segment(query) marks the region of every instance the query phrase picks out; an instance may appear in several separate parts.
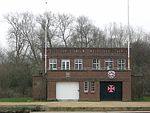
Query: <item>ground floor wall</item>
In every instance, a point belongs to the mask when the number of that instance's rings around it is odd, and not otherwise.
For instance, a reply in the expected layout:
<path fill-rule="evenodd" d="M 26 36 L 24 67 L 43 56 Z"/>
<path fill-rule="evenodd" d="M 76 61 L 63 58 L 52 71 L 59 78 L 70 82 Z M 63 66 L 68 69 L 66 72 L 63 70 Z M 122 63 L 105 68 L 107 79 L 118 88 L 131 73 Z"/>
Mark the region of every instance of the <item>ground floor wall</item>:
<path fill-rule="evenodd" d="M 84 101 L 101 101 L 101 98 L 100 93 L 101 95 L 100 89 L 101 85 L 101 81 L 111 82 L 114 82 L 115 80 L 112 81 L 108 80 L 100 80 L 100 81 L 98 80 L 94 81 L 95 83 L 95 92 L 91 92 L 89 87 L 89 91 L 88 92 L 84 92 L 84 80 L 76 81 L 72 81 L 64 80 L 63 82 L 78 82 L 79 84 L 79 100 Z M 122 83 L 122 90 L 121 95 L 122 93 L 122 99 L 120 100 L 124 101 L 128 101 L 131 100 L 131 81 L 118 81 Z M 49 96 L 47 97 L 49 100 L 53 99 L 57 99 L 56 96 L 56 84 L 57 82 L 61 82 L 63 81 L 48 81 L 47 92 L 48 90 L 47 94 Z M 89 83 L 91 82 L 90 80 Z"/>
<path fill-rule="evenodd" d="M 67 84 L 65 83 L 70 83 L 69 86 L 72 83 L 78 83 L 78 86 L 76 90 L 78 95 L 78 99 L 76 100 L 80 100 L 87 101 L 85 100 L 94 101 L 99 101 L 103 100 L 104 90 L 108 90 L 109 88 L 113 89 L 115 84 L 118 88 L 119 83 L 120 85 L 119 87 L 121 91 L 117 94 L 121 94 L 121 101 L 127 101 L 131 100 L 131 72 L 129 71 L 117 71 L 116 70 L 115 75 L 112 79 L 109 75 L 107 71 L 81 71 L 83 72 L 73 71 L 68 72 L 62 71 L 54 71 L 52 72 L 48 72 L 47 76 L 46 77 L 40 76 L 33 76 L 33 88 L 32 92 L 33 96 L 33 99 L 44 99 L 44 98 L 48 100 L 55 100 L 58 98 L 57 91 L 57 83 L 65 82 L 63 83 Z M 85 90 L 84 84 L 86 81 L 89 82 L 89 91 L 85 92 L 84 90 Z M 93 81 L 95 84 L 95 91 L 93 92 L 91 91 L 91 87 L 90 85 Z M 64 92 L 62 89 L 62 95 L 65 91 L 66 93 L 70 90 L 65 89 Z M 106 84 L 110 86 L 106 88 Z M 102 91 L 102 87 L 103 88 L 105 89 L 103 90 Z M 103 86 L 102 85 L 103 82 Z"/>

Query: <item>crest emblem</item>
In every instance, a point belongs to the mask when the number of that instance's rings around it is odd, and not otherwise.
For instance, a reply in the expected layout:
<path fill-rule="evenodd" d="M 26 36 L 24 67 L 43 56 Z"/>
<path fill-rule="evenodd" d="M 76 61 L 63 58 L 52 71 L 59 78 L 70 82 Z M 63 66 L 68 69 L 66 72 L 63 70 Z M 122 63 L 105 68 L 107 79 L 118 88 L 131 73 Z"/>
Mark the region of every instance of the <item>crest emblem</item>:
<path fill-rule="evenodd" d="M 108 78 L 113 79 L 115 76 L 115 71 L 108 71 Z"/>

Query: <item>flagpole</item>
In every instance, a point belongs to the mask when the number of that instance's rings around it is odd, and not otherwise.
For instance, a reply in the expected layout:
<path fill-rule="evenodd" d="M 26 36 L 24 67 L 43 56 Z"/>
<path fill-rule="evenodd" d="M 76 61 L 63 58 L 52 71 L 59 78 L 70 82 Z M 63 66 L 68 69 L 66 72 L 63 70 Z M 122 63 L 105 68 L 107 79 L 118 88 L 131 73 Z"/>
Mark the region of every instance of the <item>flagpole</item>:
<path fill-rule="evenodd" d="M 47 17 L 45 16 L 45 76 L 47 73 Z M 47 1 L 45 1 L 45 14 L 46 16 L 47 10 Z"/>
<path fill-rule="evenodd" d="M 130 29 L 129 16 L 130 16 L 129 13 L 129 8 L 130 8 L 129 4 L 129 0 L 128 0 L 128 4 L 127 2 L 128 5 L 128 9 L 127 7 L 128 11 L 128 15 L 127 13 L 128 19 L 128 70 L 130 70 Z"/>

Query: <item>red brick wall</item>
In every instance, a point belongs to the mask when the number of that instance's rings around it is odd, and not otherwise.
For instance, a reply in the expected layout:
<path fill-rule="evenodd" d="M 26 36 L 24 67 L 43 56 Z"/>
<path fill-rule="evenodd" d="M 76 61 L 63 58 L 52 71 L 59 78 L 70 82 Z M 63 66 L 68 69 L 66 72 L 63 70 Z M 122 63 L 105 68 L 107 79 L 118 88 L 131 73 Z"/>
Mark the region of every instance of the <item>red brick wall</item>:
<path fill-rule="evenodd" d="M 123 96 L 123 98 L 122 96 L 123 101 L 127 101 L 131 100 L 131 78 L 129 78 L 129 79 L 123 82 L 123 93 L 122 91 Z"/>
<path fill-rule="evenodd" d="M 99 95 L 100 97 L 99 92 L 99 88 L 100 90 L 99 85 L 100 87 L 99 82 L 96 81 L 95 84 L 95 92 L 91 92 L 91 90 L 89 86 L 89 90 L 86 94 L 84 91 L 84 81 L 80 81 L 80 95 L 79 96 L 80 100 L 85 100 L 98 101 L 100 100 Z M 89 85 L 90 87 L 90 82 L 92 81 L 89 81 Z"/>
<path fill-rule="evenodd" d="M 75 71 L 68 72 L 70 73 L 70 77 L 66 76 L 66 71 L 55 71 L 53 72 L 49 72 L 48 75 L 49 75 L 48 78 L 49 82 L 48 87 L 49 87 L 48 94 L 48 98 L 54 99 L 55 97 L 56 99 L 56 83 L 54 82 L 65 81 L 74 81 L 79 82 L 79 87 L 80 91 L 79 96 L 79 100 L 84 100 L 99 101 L 100 99 L 100 81 L 122 81 L 122 90 L 123 88 L 122 96 L 122 100 L 125 101 L 131 100 L 131 72 L 129 71 L 121 71 L 123 72 L 116 71 L 116 77 L 113 79 L 109 79 L 107 75 L 107 71 L 83 71 L 77 72 L 79 71 L 73 72 Z M 91 93 L 90 89 L 88 93 L 84 93 L 84 81 L 90 81 L 88 82 L 95 81 L 96 83 L 96 89 L 94 93 Z"/>
<path fill-rule="evenodd" d="M 56 97 L 56 82 L 54 81 L 48 81 L 47 86 L 48 84 L 47 91 L 47 95 L 48 93 L 47 97 L 48 95 L 47 99 L 52 100 L 54 99 L 55 101 Z"/>
<path fill-rule="evenodd" d="M 36 75 L 33 76 L 32 89 L 32 95 L 33 99 L 37 100 L 41 100 L 46 99 L 46 82 L 45 78 L 41 77 L 43 76 L 36 76 L 38 75 L 34 76 Z"/>
<path fill-rule="evenodd" d="M 57 60 L 57 70 L 55 71 L 48 70 L 48 76 L 47 93 L 48 99 L 56 99 L 56 82 L 63 81 L 74 81 L 79 82 L 80 92 L 80 100 L 90 100 L 99 101 L 100 99 L 100 81 L 122 81 L 123 97 L 122 96 L 123 101 L 126 101 L 131 99 L 131 72 L 130 70 L 118 71 L 120 70 L 115 70 L 116 74 L 116 77 L 113 79 L 108 78 L 107 73 L 109 71 L 105 70 L 104 71 L 105 64 L 105 60 L 111 57 L 114 62 L 114 67 L 117 67 L 117 59 L 122 58 L 126 59 L 126 69 L 127 67 L 127 48 L 50 48 L 47 50 L 48 58 L 46 59 L 52 58 L 56 58 Z M 96 91 L 95 93 L 91 93 L 90 90 L 88 93 L 84 93 L 83 88 L 84 84 L 83 86 L 84 81 L 95 81 L 96 83 Z M 101 68 L 103 68 L 103 70 L 92 70 L 92 60 L 93 58 L 97 58 L 100 59 Z M 83 70 L 74 70 L 74 59 L 78 59 L 76 58 L 83 59 Z M 70 59 L 70 69 L 72 70 L 61 70 L 61 59 Z M 34 87 L 33 93 L 35 96 L 36 98 L 37 94 L 36 93 L 38 88 L 36 87 Z M 37 80 L 32 80 L 35 81 L 39 81 Z M 48 61 L 47 64 L 48 66 Z"/>

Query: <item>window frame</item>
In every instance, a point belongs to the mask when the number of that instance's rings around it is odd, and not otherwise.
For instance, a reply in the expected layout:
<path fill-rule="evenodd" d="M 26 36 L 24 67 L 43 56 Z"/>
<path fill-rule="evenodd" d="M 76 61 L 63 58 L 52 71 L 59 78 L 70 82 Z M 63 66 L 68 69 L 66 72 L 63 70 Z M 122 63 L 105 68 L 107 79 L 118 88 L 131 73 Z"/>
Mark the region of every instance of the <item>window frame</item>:
<path fill-rule="evenodd" d="M 57 70 L 57 59 L 54 58 L 50 58 L 49 61 L 49 70 Z M 56 65 L 56 68 L 54 68 L 54 65 Z M 55 63 L 55 61 L 56 61 L 56 62 Z M 52 66 L 51 67 L 51 65 L 52 65 Z"/>
<path fill-rule="evenodd" d="M 84 81 L 84 93 L 88 93 L 89 91 L 89 81 Z"/>
<path fill-rule="evenodd" d="M 122 58 L 118 59 L 117 60 L 117 69 L 120 70 L 126 70 L 126 59 Z M 122 62 L 119 61 L 120 59 L 121 61 Z M 123 61 L 124 61 L 124 62 L 123 63 Z M 121 67 L 120 68 L 120 66 L 121 66 Z"/>
<path fill-rule="evenodd" d="M 93 59 L 92 60 L 92 70 L 100 70 L 101 66 L 100 65 L 100 59 L 95 58 Z M 94 68 L 94 64 L 96 67 L 97 68 Z M 96 60 L 96 62 L 93 61 Z M 97 63 L 97 61 L 98 61 L 98 62 Z"/>
<path fill-rule="evenodd" d="M 78 70 L 83 70 L 83 59 L 74 59 L 74 70 Z M 81 65 L 81 69 L 80 69 L 80 65 Z M 77 64 L 77 69 L 76 67 Z M 81 61 L 81 62 L 80 63 L 80 61 Z"/>
<path fill-rule="evenodd" d="M 90 84 L 90 88 L 92 93 L 96 92 L 95 91 L 95 89 L 96 83 L 94 81 L 91 81 Z"/>
<path fill-rule="evenodd" d="M 113 70 L 114 68 L 114 63 L 113 59 L 109 58 L 110 59 L 106 59 L 105 62 L 105 69 L 107 70 Z M 108 63 L 111 63 L 112 67 L 111 68 L 107 66 L 111 65 Z M 109 65 L 106 65 L 107 62 Z M 108 69 L 108 68 L 109 68 L 110 69 Z"/>
<path fill-rule="evenodd" d="M 70 59 L 61 59 L 61 70 L 70 70 Z M 68 64 L 66 63 L 69 63 L 69 69 L 67 66 Z M 65 67 L 62 66 L 64 65 Z M 65 64 L 63 64 L 63 63 L 64 63 Z"/>

